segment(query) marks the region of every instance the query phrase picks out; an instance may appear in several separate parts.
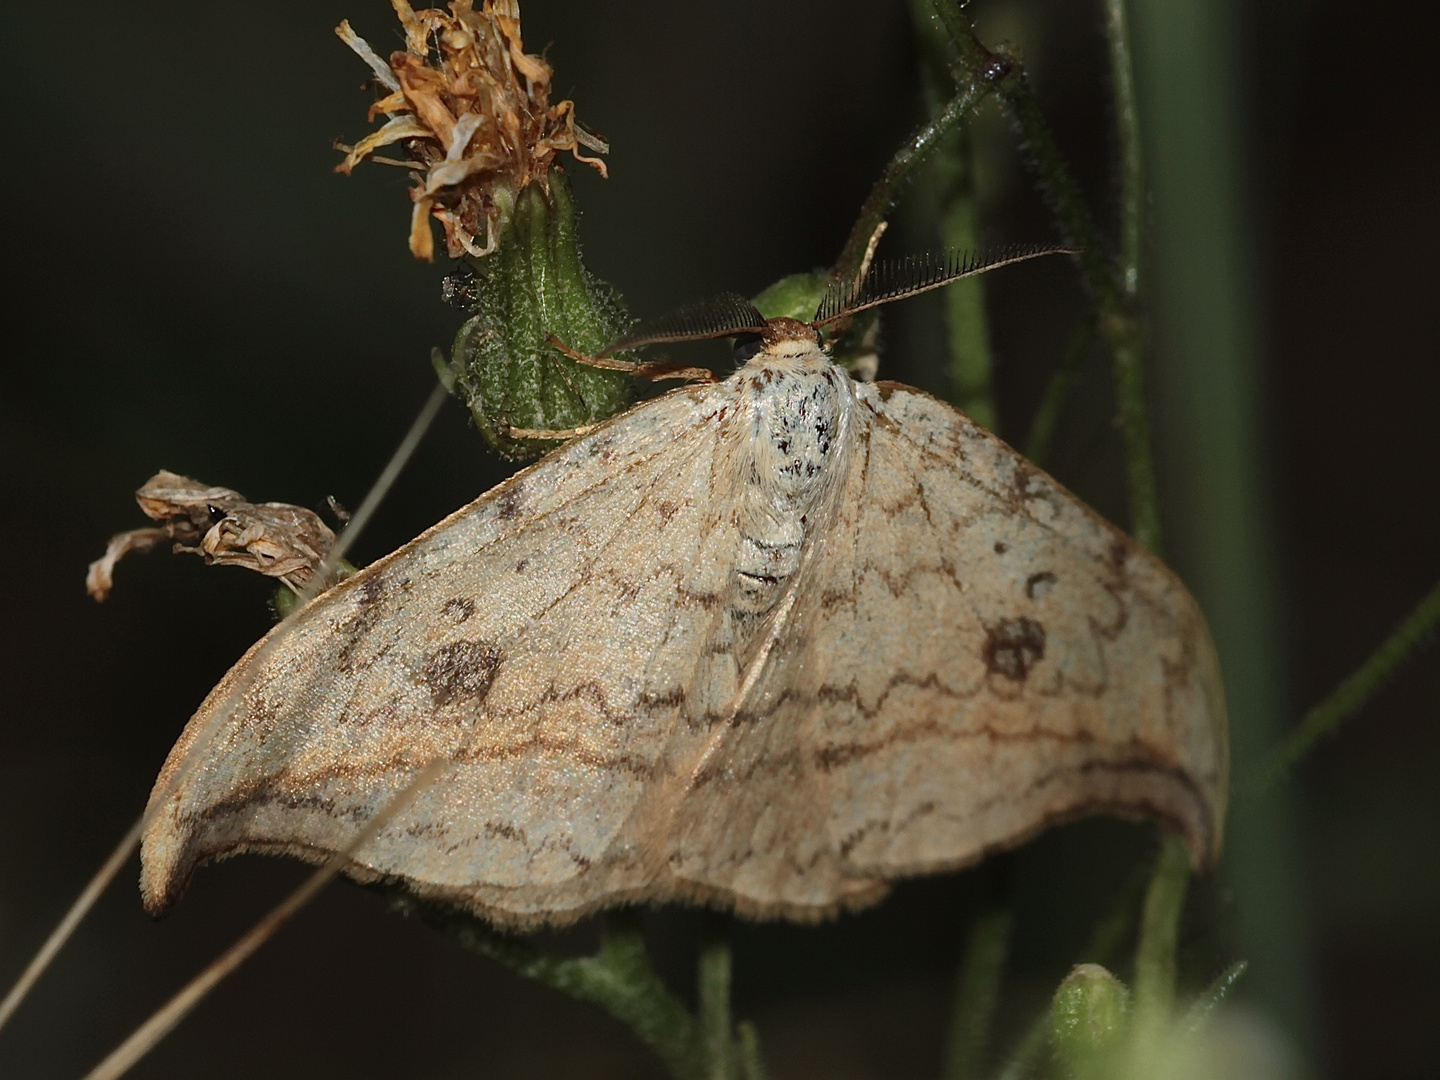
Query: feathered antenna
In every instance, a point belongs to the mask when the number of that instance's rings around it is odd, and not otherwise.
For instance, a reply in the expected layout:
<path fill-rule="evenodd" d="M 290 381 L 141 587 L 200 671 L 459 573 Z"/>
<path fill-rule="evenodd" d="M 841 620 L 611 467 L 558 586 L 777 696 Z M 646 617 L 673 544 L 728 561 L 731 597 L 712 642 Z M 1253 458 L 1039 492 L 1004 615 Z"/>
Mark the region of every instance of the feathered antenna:
<path fill-rule="evenodd" d="M 997 252 L 976 254 L 957 250 L 939 253 L 931 253 L 876 263 L 862 280 L 850 283 L 839 281 L 832 282 L 821 301 L 812 324 L 819 329 L 864 310 L 941 287 L 953 281 L 1026 260 L 1050 254 L 1079 254 L 1078 249 L 1037 245 L 1017 245 Z"/>
<path fill-rule="evenodd" d="M 766 319 L 746 298 L 734 293 L 725 293 L 713 299 L 686 306 L 671 314 L 640 324 L 608 346 L 599 354 L 599 358 L 607 358 L 618 352 L 653 344 L 729 337 L 750 333 L 762 333 L 766 328 Z"/>

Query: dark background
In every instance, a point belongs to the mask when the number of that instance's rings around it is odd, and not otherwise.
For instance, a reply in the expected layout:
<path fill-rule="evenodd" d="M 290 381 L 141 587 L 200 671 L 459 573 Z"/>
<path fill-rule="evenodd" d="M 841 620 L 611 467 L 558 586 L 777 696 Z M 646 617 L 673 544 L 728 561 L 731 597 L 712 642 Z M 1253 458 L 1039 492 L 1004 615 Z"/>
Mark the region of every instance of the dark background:
<path fill-rule="evenodd" d="M 449 342 L 459 316 L 438 301 L 442 271 L 409 258 L 404 174 L 370 165 L 337 177 L 330 137 L 364 133 L 366 69 L 331 33 L 342 16 L 385 53 L 399 34 L 382 1 L 104 5 L 5 5 L 0 20 L 12 85 L 4 192 L 8 356 L 0 389 L 0 701 L 0 984 L 7 986 L 141 808 L 162 757 L 201 696 L 269 623 L 265 580 L 160 554 L 125 561 L 104 607 L 85 597 L 83 572 L 112 532 L 144 524 L 130 493 L 161 466 L 265 500 L 356 505 L 432 386 L 428 349 Z M 1234 28 L 1259 326 L 1261 431 L 1289 724 L 1353 668 L 1434 582 L 1440 565 L 1438 498 L 1440 146 L 1425 4 L 1273 1 L 1250 6 Z M 753 294 L 780 275 L 830 263 L 870 182 L 919 116 L 915 50 L 906 7 L 857 0 L 683 5 L 652 0 L 527 0 L 526 45 L 549 50 L 557 88 L 612 145 L 610 182 L 573 168 L 588 264 L 644 315 L 728 288 Z M 624 1030 L 594 1010 L 522 981 L 386 910 L 381 897 L 337 883 L 188 1019 L 133 1075 L 652 1076 L 657 1068 Z M 1306 947 L 1309 1014 L 1279 1017 L 1259 991 L 1238 1003 L 1257 1040 L 1332 1077 L 1432 1077 L 1440 1066 L 1439 663 L 1432 647 L 1304 765 L 1289 790 L 1298 814 L 1300 886 L 1285 900 Z M 1145 827 L 1094 821 L 1055 832 L 995 866 L 905 886 L 881 908 L 824 928 L 740 927 L 736 940 L 736 1011 L 755 1019 L 775 1077 L 929 1076 L 937 1071 L 950 981 L 969 914 L 1000 889 L 1018 906 L 1006 1032 L 1052 988 L 1097 915 L 1154 841 Z M 0 1073 L 31 1077 L 79 1076 L 302 877 L 300 865 L 246 857 L 200 872 L 179 910 L 158 924 L 144 917 L 127 868 L 0 1039 Z M 1023 43 L 1045 108 L 1094 203 L 1109 215 L 1115 201 L 1103 41 L 1095 5 L 1036 1 L 985 6 L 991 34 Z M 997 275 L 990 287 L 1002 432 L 1018 441 L 1082 303 L 1077 282 L 1059 261 Z M 361 562 L 385 553 L 505 476 L 456 405 L 448 406 L 357 550 Z M 1053 471 L 1104 511 L 1124 520 L 1104 362 L 1092 361 L 1062 428 Z M 996 241 L 1054 236 L 1002 124 L 988 110 L 977 135 L 987 238 Z M 883 373 L 944 393 L 928 306 L 895 313 Z M 1198 886 L 1190 979 L 1204 982 L 1227 958 L 1224 879 Z M 657 964 L 686 994 L 700 915 L 665 911 L 648 916 Z M 911 207 L 891 250 L 927 246 L 922 213 Z M 585 947 L 593 926 L 556 944 Z"/>

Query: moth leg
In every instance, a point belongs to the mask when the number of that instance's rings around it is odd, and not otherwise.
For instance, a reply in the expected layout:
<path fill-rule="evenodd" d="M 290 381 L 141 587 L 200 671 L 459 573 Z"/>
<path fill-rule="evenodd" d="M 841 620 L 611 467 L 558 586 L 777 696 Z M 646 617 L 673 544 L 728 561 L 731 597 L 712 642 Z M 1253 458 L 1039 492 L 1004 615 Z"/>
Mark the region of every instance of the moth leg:
<path fill-rule="evenodd" d="M 589 424 L 567 429 L 534 429 L 514 427 L 502 419 L 498 425 L 505 436 L 514 439 L 527 439 L 561 441 L 572 439 L 589 433 L 597 428 L 600 424 Z"/>
<path fill-rule="evenodd" d="M 582 393 L 571 378 L 569 372 L 552 357 L 546 357 L 546 361 L 555 372 L 581 409 L 593 416 L 594 411 Z"/>
<path fill-rule="evenodd" d="M 646 363 L 635 363 L 607 357 L 589 357 L 573 349 L 552 334 L 545 338 L 549 344 L 564 355 L 578 363 L 605 370 L 625 372 L 637 378 L 648 378 L 653 380 L 672 379 L 706 382 L 715 382 L 714 373 L 707 368 L 687 367 L 665 360 Z"/>
<path fill-rule="evenodd" d="M 863 282 L 868 274 L 880 241 L 889 226 L 887 221 L 881 220 L 877 225 L 869 240 L 861 263 L 855 277 L 856 283 Z"/>
<path fill-rule="evenodd" d="M 504 437 L 516 439 L 530 439 L 552 441 L 565 441 L 588 433 L 597 427 L 599 423 L 592 423 L 564 429 L 537 429 L 516 427 L 510 424 L 507 418 L 502 414 L 497 421 L 497 427 Z M 547 358 L 562 382 L 564 386 L 583 410 L 593 412 L 581 391 L 576 386 L 565 369 L 552 358 Z"/>

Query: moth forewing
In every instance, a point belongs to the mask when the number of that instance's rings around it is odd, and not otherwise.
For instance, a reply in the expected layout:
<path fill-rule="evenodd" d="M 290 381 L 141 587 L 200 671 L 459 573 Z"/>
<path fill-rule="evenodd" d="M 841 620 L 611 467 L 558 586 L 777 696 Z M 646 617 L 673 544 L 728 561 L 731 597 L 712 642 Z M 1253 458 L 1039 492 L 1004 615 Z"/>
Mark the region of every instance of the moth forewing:
<path fill-rule="evenodd" d="M 196 860 L 241 846 L 277 849 L 312 858 L 335 846 L 329 837 L 370 813 L 378 795 L 404 783 L 409 770 L 472 739 L 448 791 L 443 783 L 357 856 L 356 873 L 403 877 L 431 895 L 469 886 L 461 899 L 486 909 L 490 890 L 506 896 L 514 922 L 527 919 L 526 886 L 551 888 L 546 904 L 568 904 L 551 886 L 603 857 L 605 843 L 629 814 L 642 776 L 655 768 L 683 695 L 670 651 L 654 651 L 656 637 L 678 647 L 714 636 L 691 625 L 712 621 L 717 561 L 693 558 L 707 546 L 698 529 L 728 529 L 726 515 L 711 516 L 702 502 L 724 399 L 717 387 L 678 392 L 613 422 L 519 475 L 311 605 L 290 636 L 266 654 L 249 711 L 230 721 L 229 749 L 183 791 L 146 837 L 146 903 L 163 908 Z M 254 739 L 295 744 L 261 767 L 246 748 Z M 188 741 L 182 737 L 165 768 L 178 769 Z M 676 444 L 695 467 L 674 470 Z M 221 686 L 190 724 L 202 725 Z M 614 869 L 597 867 L 586 886 Z"/>

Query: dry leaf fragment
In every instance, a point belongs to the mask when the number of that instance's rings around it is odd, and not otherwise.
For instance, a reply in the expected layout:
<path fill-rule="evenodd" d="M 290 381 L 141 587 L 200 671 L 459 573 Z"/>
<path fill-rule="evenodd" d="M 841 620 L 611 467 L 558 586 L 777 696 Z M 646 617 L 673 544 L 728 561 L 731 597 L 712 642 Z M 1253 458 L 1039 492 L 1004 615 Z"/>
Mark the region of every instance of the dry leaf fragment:
<path fill-rule="evenodd" d="M 532 179 L 544 183 L 554 157 L 563 150 L 605 175 L 604 162 L 580 153 L 581 146 L 603 153 L 609 147 L 577 124 L 572 101 L 549 104 L 552 68 L 540 57 L 524 53 L 518 6 L 513 0 L 485 0 L 478 12 L 471 0 L 453 0 L 447 12 L 436 8 L 414 11 L 405 0 L 391 0 L 404 29 L 407 49 L 392 53 L 387 64 L 344 20 L 335 33 L 371 67 L 387 93 L 371 107 L 370 118 L 381 112 L 391 119 L 349 149 L 337 170 L 346 173 L 380 147 L 403 141 L 410 158 L 417 162 L 409 246 L 417 258 L 433 259 L 430 216 L 442 222 L 449 256 L 484 255 L 493 250 L 515 195 Z"/>
<path fill-rule="evenodd" d="M 594 909 L 635 901 L 698 900 L 757 917 L 812 919 L 877 901 L 895 879 L 966 865 L 1060 821 L 1098 812 L 1160 818 L 1184 832 L 1197 865 L 1213 861 L 1222 839 L 1228 764 L 1223 694 L 1214 651 L 1196 603 L 1166 567 L 995 437 L 946 404 L 895 383 L 856 383 L 821 352 L 812 326 L 777 318 L 764 329 L 759 350 L 730 378 L 651 399 L 568 444 L 308 605 L 236 664 L 191 720 L 158 777 L 143 848 L 142 891 L 152 913 L 172 905 L 198 862 L 243 851 L 283 853 L 316 862 L 348 849 L 360 829 L 404 791 L 414 800 L 349 859 L 347 873 L 360 880 L 387 879 L 512 927 L 567 923 Z M 437 759 L 448 763 L 438 782 L 411 794 L 411 780 Z"/>
<path fill-rule="evenodd" d="M 131 551 L 148 551 L 164 540 L 173 540 L 173 551 L 200 554 L 211 564 L 240 566 L 280 580 L 297 593 L 308 583 L 336 540 L 334 532 L 311 510 L 283 503 L 251 504 L 233 490 L 209 485 L 162 469 L 135 493 L 137 502 L 146 515 L 161 523 L 161 527 L 135 530 L 113 536 L 103 557 L 90 564 L 86 582 L 87 590 L 96 601 L 104 601 L 112 587 L 115 562 Z"/>

